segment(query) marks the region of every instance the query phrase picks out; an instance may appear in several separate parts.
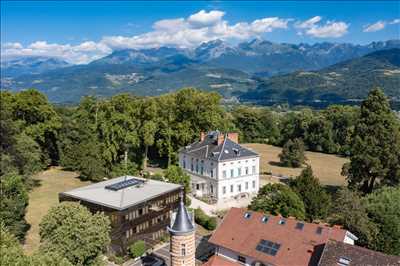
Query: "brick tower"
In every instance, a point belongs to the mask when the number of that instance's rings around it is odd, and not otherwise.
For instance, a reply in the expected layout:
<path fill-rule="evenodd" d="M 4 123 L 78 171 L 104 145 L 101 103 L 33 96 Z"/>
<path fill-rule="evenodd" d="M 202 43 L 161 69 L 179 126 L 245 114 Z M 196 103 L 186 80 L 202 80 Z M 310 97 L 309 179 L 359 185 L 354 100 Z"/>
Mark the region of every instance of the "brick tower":
<path fill-rule="evenodd" d="M 190 216 L 184 204 L 182 198 L 175 217 L 171 222 L 171 226 L 167 228 L 170 234 L 170 250 L 171 266 L 195 266 L 195 253 L 196 249 L 195 242 L 195 226 L 193 217 Z"/>

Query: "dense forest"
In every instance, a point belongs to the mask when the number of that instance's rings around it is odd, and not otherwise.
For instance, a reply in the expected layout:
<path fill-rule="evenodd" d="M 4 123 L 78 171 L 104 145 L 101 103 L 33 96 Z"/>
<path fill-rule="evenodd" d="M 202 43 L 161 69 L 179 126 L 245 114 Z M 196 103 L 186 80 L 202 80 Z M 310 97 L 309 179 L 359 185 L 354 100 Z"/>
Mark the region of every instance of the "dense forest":
<path fill-rule="evenodd" d="M 137 97 L 126 93 L 103 99 L 85 96 L 77 106 L 56 106 L 50 103 L 44 95 L 32 89 L 14 93 L 1 91 L 1 171 L 1 206 L 0 215 L 1 227 L 22 241 L 29 226 L 25 220 L 25 209 L 28 203 L 28 192 L 33 185 L 31 175 L 52 165 L 56 165 L 79 172 L 82 179 L 97 181 L 127 173 L 138 174 L 144 170 L 149 163 L 158 164 L 174 173 L 178 149 L 198 139 L 200 131 L 214 130 L 239 132 L 240 142 L 259 142 L 282 146 L 295 140 L 301 140 L 306 150 L 350 156 L 350 163 L 342 168 L 348 179 L 350 189 L 365 195 L 375 192 L 384 185 L 398 187 L 400 180 L 400 138 L 399 121 L 390 109 L 388 102 L 382 91 L 374 89 L 360 107 L 334 105 L 320 111 L 309 109 L 288 110 L 284 111 L 269 108 L 249 106 L 228 107 L 221 105 L 221 97 L 217 94 L 189 88 L 177 92 L 155 97 Z M 328 209 L 323 215 L 307 213 L 307 208 L 302 207 L 302 214 L 298 217 L 312 219 L 316 217 L 324 219 L 329 212 Z M 396 253 L 399 247 L 388 249 L 377 247 L 375 249 Z M 336 197 L 344 201 L 355 195 L 342 194 Z M 301 191 L 301 181 L 292 187 L 296 191 Z M 381 196 L 368 196 L 372 201 Z M 269 189 L 263 189 L 265 194 L 271 193 Z M 123 163 L 126 153 L 128 164 Z M 385 195 L 393 192 L 384 190 Z M 347 225 L 343 218 L 341 224 Z M 358 227 L 353 230 L 364 231 Z M 312 176 L 309 170 L 306 176 Z"/>

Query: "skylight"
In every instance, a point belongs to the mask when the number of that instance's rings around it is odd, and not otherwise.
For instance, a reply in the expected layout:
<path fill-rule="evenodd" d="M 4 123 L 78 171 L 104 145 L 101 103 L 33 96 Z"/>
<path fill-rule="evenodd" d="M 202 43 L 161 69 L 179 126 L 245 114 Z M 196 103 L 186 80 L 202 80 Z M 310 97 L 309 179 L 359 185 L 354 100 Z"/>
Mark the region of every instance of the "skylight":
<path fill-rule="evenodd" d="M 281 245 L 277 243 L 266 240 L 261 240 L 258 245 L 257 244 L 256 250 L 267 254 L 273 256 L 275 256 L 277 253 Z"/>
<path fill-rule="evenodd" d="M 301 230 L 303 229 L 304 225 L 305 224 L 301 222 L 297 222 L 296 227 L 296 229 Z"/>
<path fill-rule="evenodd" d="M 323 227 L 322 229 L 322 227 L 318 227 L 316 230 L 317 235 L 318 234 L 322 234 Z"/>
<path fill-rule="evenodd" d="M 251 213 L 247 212 L 244 214 L 244 218 L 247 219 L 249 219 L 251 217 Z"/>
<path fill-rule="evenodd" d="M 267 223 L 269 218 L 268 216 L 263 216 L 262 218 L 262 222 L 265 223 Z"/>
<path fill-rule="evenodd" d="M 283 225 L 286 223 L 286 219 L 282 218 L 281 218 L 278 223 L 278 224 Z"/>
<path fill-rule="evenodd" d="M 345 257 L 340 257 L 338 263 L 339 266 L 347 266 L 349 265 L 351 260 Z"/>

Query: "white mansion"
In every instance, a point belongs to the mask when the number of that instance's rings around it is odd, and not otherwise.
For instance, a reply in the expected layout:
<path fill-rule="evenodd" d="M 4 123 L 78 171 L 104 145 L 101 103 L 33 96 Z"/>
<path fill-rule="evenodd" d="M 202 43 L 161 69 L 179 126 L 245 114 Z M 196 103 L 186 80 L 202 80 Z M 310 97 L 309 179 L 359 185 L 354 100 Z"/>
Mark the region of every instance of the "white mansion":
<path fill-rule="evenodd" d="M 199 197 L 206 196 L 218 201 L 226 199 L 250 196 L 258 192 L 259 186 L 259 155 L 253 151 L 243 147 L 238 144 L 238 133 L 230 133 L 224 134 L 218 131 L 212 131 L 207 134 L 201 133 L 200 140 L 181 149 L 179 153 L 179 164 L 191 177 L 191 183 L 192 193 Z"/>

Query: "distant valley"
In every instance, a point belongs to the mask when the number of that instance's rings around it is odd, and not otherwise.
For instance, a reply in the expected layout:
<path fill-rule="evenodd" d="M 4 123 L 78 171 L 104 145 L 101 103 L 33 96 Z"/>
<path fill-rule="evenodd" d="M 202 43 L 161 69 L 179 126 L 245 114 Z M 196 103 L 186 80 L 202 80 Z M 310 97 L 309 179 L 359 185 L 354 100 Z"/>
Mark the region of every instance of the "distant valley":
<path fill-rule="evenodd" d="M 183 49 L 163 47 L 155 49 L 129 50 L 118 50 L 105 57 L 85 65 L 71 65 L 61 60 L 53 58 L 20 58 L 1 63 L 1 82 L 2 89 L 19 90 L 29 88 L 36 88 L 47 94 L 51 101 L 61 103 L 78 102 L 83 95 L 95 95 L 101 97 L 107 97 L 118 93 L 127 92 L 137 95 L 157 95 L 174 91 L 183 87 L 194 87 L 209 91 L 217 91 L 227 100 L 269 104 L 278 102 L 305 103 L 312 101 L 336 102 L 364 97 L 373 86 L 381 86 L 388 96 L 395 100 L 400 93 L 399 40 L 393 40 L 362 45 L 329 43 L 303 44 L 280 44 L 256 39 L 233 46 L 219 40 L 201 44 L 195 49 Z"/>

